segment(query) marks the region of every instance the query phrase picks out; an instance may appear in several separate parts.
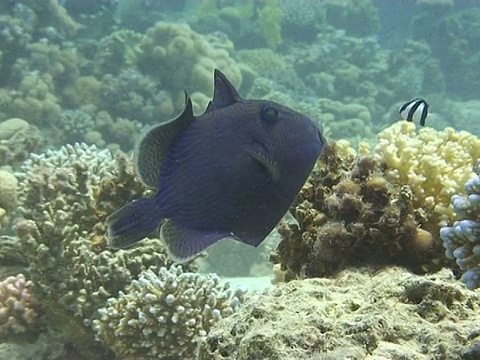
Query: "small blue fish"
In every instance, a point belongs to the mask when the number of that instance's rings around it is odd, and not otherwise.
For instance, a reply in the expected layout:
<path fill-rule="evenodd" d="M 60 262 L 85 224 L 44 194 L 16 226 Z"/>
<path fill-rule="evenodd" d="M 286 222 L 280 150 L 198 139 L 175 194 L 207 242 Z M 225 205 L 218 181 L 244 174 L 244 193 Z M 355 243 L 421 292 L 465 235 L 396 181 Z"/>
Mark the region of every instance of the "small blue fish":
<path fill-rule="evenodd" d="M 114 248 L 121 248 L 137 242 L 151 233 L 160 225 L 160 236 L 164 241 L 171 256 L 178 261 L 186 261 L 223 238 L 232 238 L 256 247 L 262 242 L 286 212 L 309 175 L 326 142 L 320 130 L 309 118 L 273 101 L 243 99 L 225 76 L 218 70 L 214 70 L 214 96 L 203 114 L 195 118 L 192 112 L 192 104 L 189 96 L 185 94 L 185 106 L 181 114 L 168 122 L 155 125 L 142 135 L 135 147 L 136 169 L 141 180 L 147 185 L 159 189 L 153 198 L 143 198 L 129 203 L 107 218 L 107 237 L 109 245 Z"/>

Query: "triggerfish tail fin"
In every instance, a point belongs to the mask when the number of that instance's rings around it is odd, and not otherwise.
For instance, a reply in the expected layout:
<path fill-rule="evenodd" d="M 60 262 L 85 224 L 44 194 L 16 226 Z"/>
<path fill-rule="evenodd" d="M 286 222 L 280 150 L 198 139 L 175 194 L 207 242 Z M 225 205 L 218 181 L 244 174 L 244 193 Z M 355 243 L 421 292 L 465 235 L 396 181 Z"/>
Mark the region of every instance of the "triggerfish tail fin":
<path fill-rule="evenodd" d="M 170 256 L 178 262 L 183 262 L 192 258 L 223 238 L 231 237 L 233 236 L 226 232 L 218 232 L 198 231 L 185 228 L 175 225 L 171 220 L 167 220 L 162 226 L 160 232 L 160 237 L 165 243 Z"/>
<path fill-rule="evenodd" d="M 149 198 L 143 198 L 127 204 L 108 217 L 106 221 L 108 227 L 107 236 L 109 246 L 116 248 L 123 248 L 139 241 L 154 231 L 158 226 L 161 220 L 159 213 L 154 201 Z"/>

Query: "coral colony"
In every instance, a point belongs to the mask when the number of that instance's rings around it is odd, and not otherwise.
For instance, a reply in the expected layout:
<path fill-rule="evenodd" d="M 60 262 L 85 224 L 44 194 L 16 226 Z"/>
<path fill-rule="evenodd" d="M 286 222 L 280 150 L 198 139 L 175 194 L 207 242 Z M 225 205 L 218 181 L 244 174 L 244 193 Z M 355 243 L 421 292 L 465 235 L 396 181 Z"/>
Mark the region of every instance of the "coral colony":
<path fill-rule="evenodd" d="M 37 319 L 37 314 L 34 308 L 31 289 L 33 285 L 32 281 L 27 281 L 23 273 L 16 276 L 10 276 L 0 282 L 0 338 L 10 333 L 20 333 L 33 327 Z"/>
<path fill-rule="evenodd" d="M 440 233 L 446 252 L 447 257 L 454 260 L 462 272 L 461 281 L 465 283 L 469 289 L 474 289 L 480 287 L 480 162 L 477 162 L 475 169 L 477 175 L 468 180 L 465 184 L 465 195 L 453 195 L 452 200 L 453 209 L 460 220 L 454 222 L 452 226 L 446 226 L 441 228 Z"/>

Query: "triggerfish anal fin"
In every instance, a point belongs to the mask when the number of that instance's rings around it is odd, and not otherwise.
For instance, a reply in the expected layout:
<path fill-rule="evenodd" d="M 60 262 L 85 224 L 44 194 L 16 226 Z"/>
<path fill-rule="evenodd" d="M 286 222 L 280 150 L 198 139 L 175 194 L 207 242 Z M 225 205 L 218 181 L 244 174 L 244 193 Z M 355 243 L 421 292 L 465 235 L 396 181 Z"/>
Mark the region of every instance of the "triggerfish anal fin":
<path fill-rule="evenodd" d="M 193 112 L 192 103 L 190 98 L 185 92 L 185 105 L 181 114 L 167 122 L 158 124 L 145 131 L 140 137 L 135 146 L 134 152 L 135 156 L 135 163 L 136 171 L 143 183 L 148 186 L 155 187 L 158 185 L 159 170 L 160 169 L 168 148 L 171 143 L 176 136 L 188 128 L 195 119 Z"/>
<path fill-rule="evenodd" d="M 227 232 L 203 231 L 197 231 L 175 225 L 171 220 L 168 220 L 161 226 L 160 237 L 165 243 L 169 253 L 176 261 L 183 262 L 192 258 L 223 238 L 234 237 Z"/>
<path fill-rule="evenodd" d="M 233 104 L 237 102 L 241 97 L 240 95 L 233 85 L 219 69 L 215 69 L 214 76 L 214 94 L 213 98 L 209 103 L 205 113 L 208 113 L 216 109 L 222 108 Z"/>

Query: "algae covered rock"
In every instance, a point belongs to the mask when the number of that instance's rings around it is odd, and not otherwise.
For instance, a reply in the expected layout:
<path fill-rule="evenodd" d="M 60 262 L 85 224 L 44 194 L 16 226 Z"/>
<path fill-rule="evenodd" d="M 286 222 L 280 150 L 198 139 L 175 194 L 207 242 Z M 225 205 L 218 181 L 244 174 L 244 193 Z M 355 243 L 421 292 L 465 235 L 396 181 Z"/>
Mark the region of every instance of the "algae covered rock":
<path fill-rule="evenodd" d="M 479 307 L 480 293 L 468 291 L 460 284 L 456 282 L 448 270 L 424 277 L 419 277 L 399 268 L 389 268 L 375 275 L 344 270 L 336 279 L 311 279 L 291 282 L 252 296 L 237 313 L 219 322 L 210 332 L 200 346 L 198 358 L 202 360 L 225 359 L 247 360 L 264 359 L 428 359 L 436 358 L 459 359 L 477 333 L 480 319 Z"/>

